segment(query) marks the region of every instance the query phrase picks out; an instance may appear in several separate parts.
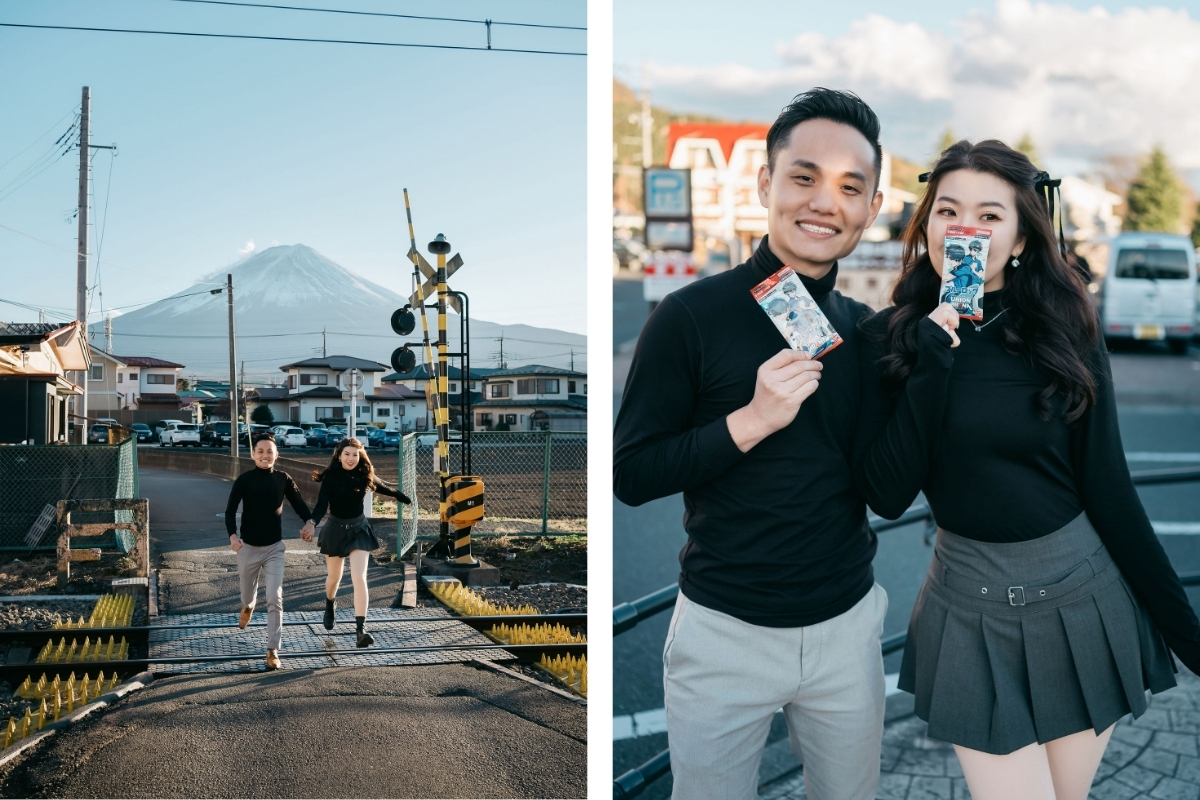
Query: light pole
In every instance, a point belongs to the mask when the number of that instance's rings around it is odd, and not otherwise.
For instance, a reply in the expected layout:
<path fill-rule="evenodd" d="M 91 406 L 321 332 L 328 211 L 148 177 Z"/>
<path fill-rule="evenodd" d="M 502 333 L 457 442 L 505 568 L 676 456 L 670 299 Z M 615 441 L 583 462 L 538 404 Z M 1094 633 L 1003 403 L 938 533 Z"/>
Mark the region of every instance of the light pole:
<path fill-rule="evenodd" d="M 232 274 L 228 274 L 226 287 L 209 291 L 214 295 L 226 293 L 228 302 L 228 329 L 230 368 L 230 435 L 230 456 L 235 459 L 239 457 L 238 403 L 238 388 L 236 370 L 236 357 L 234 303 Z"/>

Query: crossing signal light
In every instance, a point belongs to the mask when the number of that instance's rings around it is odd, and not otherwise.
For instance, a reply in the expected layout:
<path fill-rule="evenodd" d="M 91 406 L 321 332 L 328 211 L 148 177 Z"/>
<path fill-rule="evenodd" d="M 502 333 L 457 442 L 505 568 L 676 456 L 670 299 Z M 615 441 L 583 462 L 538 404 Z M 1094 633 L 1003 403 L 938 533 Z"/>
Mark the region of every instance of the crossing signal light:
<path fill-rule="evenodd" d="M 396 373 L 403 374 L 409 373 L 415 368 L 416 362 L 416 355 L 410 348 L 408 343 L 393 351 L 390 362 Z"/>
<path fill-rule="evenodd" d="M 412 333 L 415 328 L 415 317 L 409 305 L 405 305 L 404 307 L 396 310 L 391 317 L 391 326 L 394 332 L 401 336 L 406 336 Z"/>

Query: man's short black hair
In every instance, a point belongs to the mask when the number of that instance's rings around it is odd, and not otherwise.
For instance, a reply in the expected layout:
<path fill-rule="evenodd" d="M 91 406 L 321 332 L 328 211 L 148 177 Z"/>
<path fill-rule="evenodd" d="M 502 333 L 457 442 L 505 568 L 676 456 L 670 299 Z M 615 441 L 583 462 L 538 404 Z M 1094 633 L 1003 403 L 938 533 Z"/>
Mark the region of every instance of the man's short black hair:
<path fill-rule="evenodd" d="M 772 174 L 778 153 L 787 145 L 791 130 L 800 123 L 815 119 L 825 119 L 852 127 L 861 133 L 873 147 L 875 154 L 876 189 L 880 181 L 882 166 L 882 148 L 879 140 L 881 127 L 878 117 L 864 101 L 852 92 L 816 87 L 795 96 L 782 111 L 769 130 L 767 137 L 768 167 Z"/>
<path fill-rule="evenodd" d="M 259 434 L 253 437 L 252 442 L 252 450 L 258 443 L 266 441 L 275 444 L 275 439 L 268 433 L 263 434 Z"/>

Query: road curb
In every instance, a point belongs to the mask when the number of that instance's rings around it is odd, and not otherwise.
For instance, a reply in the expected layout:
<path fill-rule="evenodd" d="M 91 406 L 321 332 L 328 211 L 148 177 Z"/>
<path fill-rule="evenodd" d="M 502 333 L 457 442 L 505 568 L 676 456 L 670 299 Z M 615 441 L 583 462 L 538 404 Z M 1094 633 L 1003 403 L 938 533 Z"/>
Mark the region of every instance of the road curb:
<path fill-rule="evenodd" d="M 152 672 L 144 671 L 129 678 L 111 691 L 100 696 L 92 702 L 84 706 L 46 726 L 41 730 L 22 739 L 0 752 L 0 768 L 4 767 L 20 755 L 54 734 L 71 726 L 95 712 L 108 707 L 129 694 L 150 684 L 154 679 Z"/>
<path fill-rule="evenodd" d="M 535 679 L 497 663 L 474 659 L 465 663 L 480 667 L 486 668 L 520 680 L 539 688 L 549 691 L 582 706 L 588 706 L 588 700 L 558 687 Z"/>

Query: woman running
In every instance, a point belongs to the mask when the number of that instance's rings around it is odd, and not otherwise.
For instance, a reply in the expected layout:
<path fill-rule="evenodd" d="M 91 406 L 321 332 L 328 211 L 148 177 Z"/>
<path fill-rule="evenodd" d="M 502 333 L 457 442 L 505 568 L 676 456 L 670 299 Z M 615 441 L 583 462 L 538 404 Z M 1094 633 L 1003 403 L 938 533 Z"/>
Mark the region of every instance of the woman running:
<path fill-rule="evenodd" d="M 362 508 L 366 493 L 372 491 L 391 497 L 406 505 L 412 501 L 404 494 L 381 481 L 376 475 L 366 450 L 356 438 L 346 438 L 336 445 L 330 464 L 324 471 L 313 471 L 311 478 L 322 484 L 311 522 L 306 525 L 301 534 L 306 541 L 312 541 L 314 526 L 320 522 L 328 509 L 331 517 L 322 529 L 318 541 L 320 551 L 327 556 L 326 605 L 323 622 L 327 631 L 334 628 L 335 597 L 343 574 L 345 558 L 349 557 L 354 594 L 354 606 L 358 648 L 372 645 L 375 639 L 364 629 L 369 600 L 367 574 L 370 552 L 382 546 Z"/>
<path fill-rule="evenodd" d="M 1191 670 L 1200 671 L 1200 624 L 1139 500 L 1125 461 L 1108 358 L 1084 283 L 1060 255 L 1040 187 L 1047 179 L 1024 155 L 995 140 L 957 143 L 941 154 L 905 236 L 903 264 L 889 308 L 864 321 L 862 432 L 855 471 L 869 506 L 886 518 L 896 519 L 923 490 L 938 525 L 934 556 L 912 612 L 898 687 L 915 695 L 915 713 L 929 724 L 929 737 L 953 743 L 973 799 L 1084 800 L 1116 722 L 1128 713 L 1138 717 L 1147 709 L 1146 688 L 1158 694 L 1176 685 L 1170 650 Z M 986 228 L 992 232 L 984 283 L 983 321 L 963 323 L 949 304 L 938 305 L 946 230 L 951 225 Z"/>

